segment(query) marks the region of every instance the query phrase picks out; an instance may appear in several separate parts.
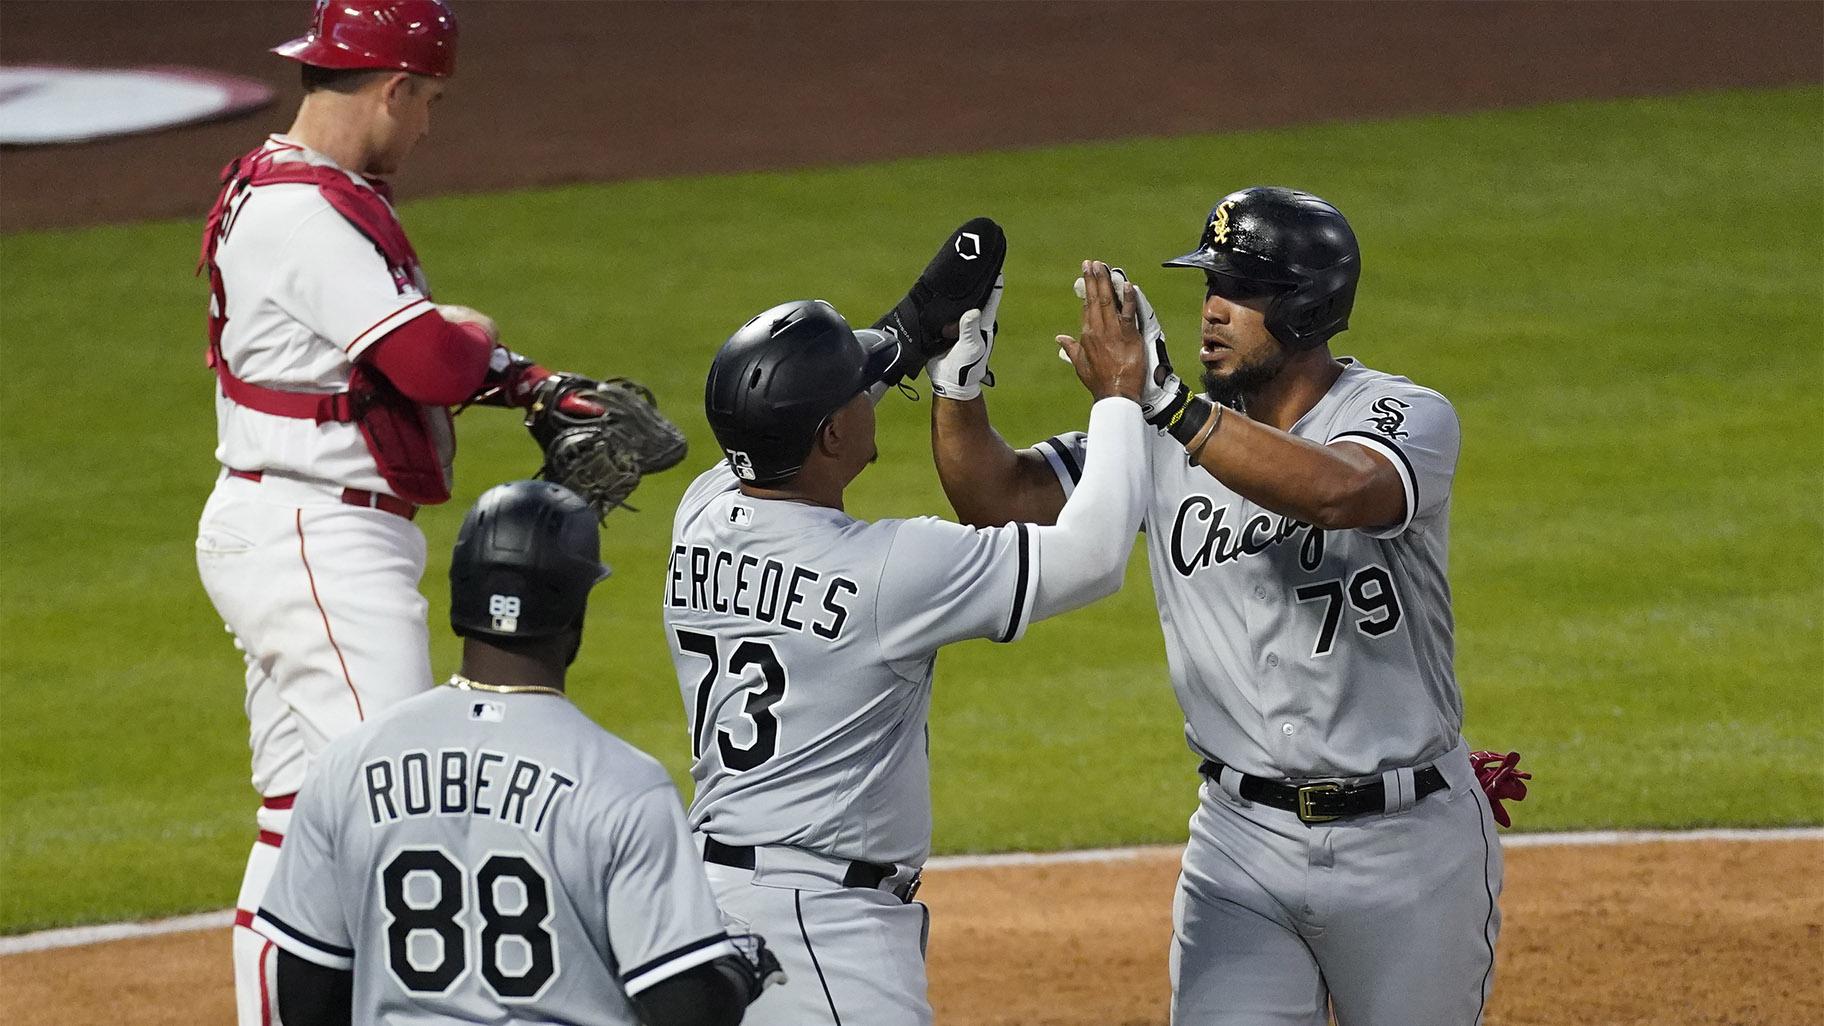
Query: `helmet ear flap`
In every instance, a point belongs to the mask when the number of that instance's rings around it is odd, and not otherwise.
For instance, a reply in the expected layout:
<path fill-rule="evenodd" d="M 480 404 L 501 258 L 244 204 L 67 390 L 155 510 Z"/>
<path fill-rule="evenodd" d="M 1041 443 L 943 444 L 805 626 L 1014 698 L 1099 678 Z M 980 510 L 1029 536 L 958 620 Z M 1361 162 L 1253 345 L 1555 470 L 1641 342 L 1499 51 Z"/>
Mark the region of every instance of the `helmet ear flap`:
<path fill-rule="evenodd" d="M 1304 283 L 1275 298 L 1266 315 L 1266 326 L 1276 339 L 1294 350 L 1315 348 L 1347 328 L 1359 276 L 1359 263 L 1353 258 L 1347 258 L 1328 268 L 1308 274 Z"/>

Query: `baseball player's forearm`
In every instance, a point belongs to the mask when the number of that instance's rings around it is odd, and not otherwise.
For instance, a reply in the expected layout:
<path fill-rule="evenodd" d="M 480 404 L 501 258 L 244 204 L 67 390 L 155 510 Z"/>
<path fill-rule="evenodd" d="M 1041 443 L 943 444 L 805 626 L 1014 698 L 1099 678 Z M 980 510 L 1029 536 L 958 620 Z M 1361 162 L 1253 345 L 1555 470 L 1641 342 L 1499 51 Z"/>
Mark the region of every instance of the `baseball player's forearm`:
<path fill-rule="evenodd" d="M 277 985 L 280 1020 L 288 1026 L 350 1026 L 352 1019 L 353 972 L 335 970 L 319 966 L 281 949 L 277 953 Z"/>
<path fill-rule="evenodd" d="M 1056 523 L 1065 503 L 1064 491 L 1042 455 L 1030 450 L 1015 451 L 991 426 L 983 398 L 960 401 L 934 396 L 932 403 L 932 448 L 939 479 L 959 521 L 976 527 L 999 526 L 1019 521 L 1044 525 Z"/>
<path fill-rule="evenodd" d="M 1034 618 L 1045 618 L 1086 605 L 1118 590 L 1125 576 L 1125 568 L 1145 510 L 1149 473 L 1145 450 L 1146 430 L 1139 404 L 1125 398 L 1113 397 L 1098 401 L 1091 410 L 1089 447 L 1093 453 L 1083 477 L 1053 525 L 1038 527 L 1036 544 L 1038 571 Z"/>
<path fill-rule="evenodd" d="M 1325 530 L 1376 528 L 1399 523 L 1404 516 L 1405 494 L 1398 474 L 1389 461 L 1359 445 L 1343 442 L 1325 446 L 1257 422 L 1233 410 L 1221 410 L 1212 431 L 1192 442 L 1197 464 L 1240 495 L 1270 511 L 1296 518 Z"/>
<path fill-rule="evenodd" d="M 737 1026 L 750 999 L 734 972 L 724 972 L 719 964 L 723 959 L 692 968 L 655 984 L 634 996 L 633 1001 L 645 1026 Z"/>
<path fill-rule="evenodd" d="M 467 400 L 483 387 L 496 346 L 479 325 L 447 321 L 436 311 L 429 311 L 392 331 L 363 352 L 362 357 L 410 399 L 429 405 L 455 405 Z"/>

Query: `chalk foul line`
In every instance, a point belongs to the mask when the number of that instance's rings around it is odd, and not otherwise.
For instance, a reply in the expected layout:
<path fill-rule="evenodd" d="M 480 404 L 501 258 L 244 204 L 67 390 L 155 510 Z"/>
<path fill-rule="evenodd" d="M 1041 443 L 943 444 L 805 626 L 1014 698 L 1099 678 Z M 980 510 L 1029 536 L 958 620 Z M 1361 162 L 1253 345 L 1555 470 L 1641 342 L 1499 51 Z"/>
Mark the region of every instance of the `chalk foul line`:
<path fill-rule="evenodd" d="M 1566 847 L 1716 841 L 1731 842 L 1824 841 L 1824 827 L 1761 829 L 1712 829 L 1681 831 L 1607 831 L 1509 834 L 1502 837 L 1503 848 Z M 225 929 L 233 925 L 233 910 L 222 910 L 149 921 L 62 928 L 0 938 L 0 956 L 20 954 L 182 932 Z M 931 872 L 988 868 L 1127 861 L 1178 856 L 1182 844 L 1051 852 L 942 856 L 932 858 L 925 867 Z"/>

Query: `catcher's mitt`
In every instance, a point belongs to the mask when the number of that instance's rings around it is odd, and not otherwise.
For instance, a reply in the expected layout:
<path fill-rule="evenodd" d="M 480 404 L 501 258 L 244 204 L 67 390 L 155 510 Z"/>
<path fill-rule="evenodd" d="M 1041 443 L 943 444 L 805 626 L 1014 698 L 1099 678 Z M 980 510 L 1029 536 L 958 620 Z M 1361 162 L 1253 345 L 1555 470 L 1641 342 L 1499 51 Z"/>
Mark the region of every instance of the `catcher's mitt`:
<path fill-rule="evenodd" d="M 1526 781 L 1533 777 L 1530 773 L 1517 770 L 1520 754 L 1510 751 L 1504 755 L 1490 751 L 1480 750 L 1471 753 L 1470 759 L 1480 786 L 1487 796 L 1494 818 L 1501 827 L 1511 827 L 1511 817 L 1502 804 L 1503 800 L 1522 801 L 1527 795 Z"/>
<path fill-rule="evenodd" d="M 900 345 L 900 357 L 886 373 L 886 383 L 893 384 L 915 375 L 929 360 L 946 352 L 956 341 L 954 334 L 946 338 L 946 329 L 955 329 L 964 311 L 983 308 L 992 294 L 1006 257 L 1007 243 L 1003 229 L 989 217 L 976 217 L 962 225 L 948 237 L 902 300 L 871 327 L 890 333 Z"/>
<path fill-rule="evenodd" d="M 596 381 L 569 374 L 556 374 L 537 385 L 527 411 L 525 424 L 545 455 L 538 477 L 565 485 L 588 501 L 602 518 L 626 501 L 643 476 L 674 467 L 687 454 L 687 443 L 682 431 L 659 411 L 651 391 L 630 379 L 614 378 Z"/>

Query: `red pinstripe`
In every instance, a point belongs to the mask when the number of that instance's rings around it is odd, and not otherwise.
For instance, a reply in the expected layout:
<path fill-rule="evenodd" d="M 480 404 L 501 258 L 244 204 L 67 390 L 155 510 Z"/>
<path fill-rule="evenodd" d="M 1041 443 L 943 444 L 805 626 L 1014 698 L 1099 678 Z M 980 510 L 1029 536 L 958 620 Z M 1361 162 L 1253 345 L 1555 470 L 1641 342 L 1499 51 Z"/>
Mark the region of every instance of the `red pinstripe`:
<path fill-rule="evenodd" d="M 272 1004 L 269 990 L 267 965 L 274 945 L 269 939 L 263 946 L 258 962 L 260 982 L 261 1021 L 263 1026 L 272 1026 L 273 1019 L 272 1012 Z"/>
<path fill-rule="evenodd" d="M 319 611 L 329 641 L 336 654 L 346 683 L 356 706 L 358 720 L 365 721 L 364 713 L 359 696 L 348 670 L 344 656 L 334 638 L 328 615 L 321 602 L 311 569 L 305 551 L 305 539 L 302 523 L 302 509 L 297 509 L 295 516 L 295 525 L 299 540 L 300 558 L 306 572 L 313 600 Z"/>

